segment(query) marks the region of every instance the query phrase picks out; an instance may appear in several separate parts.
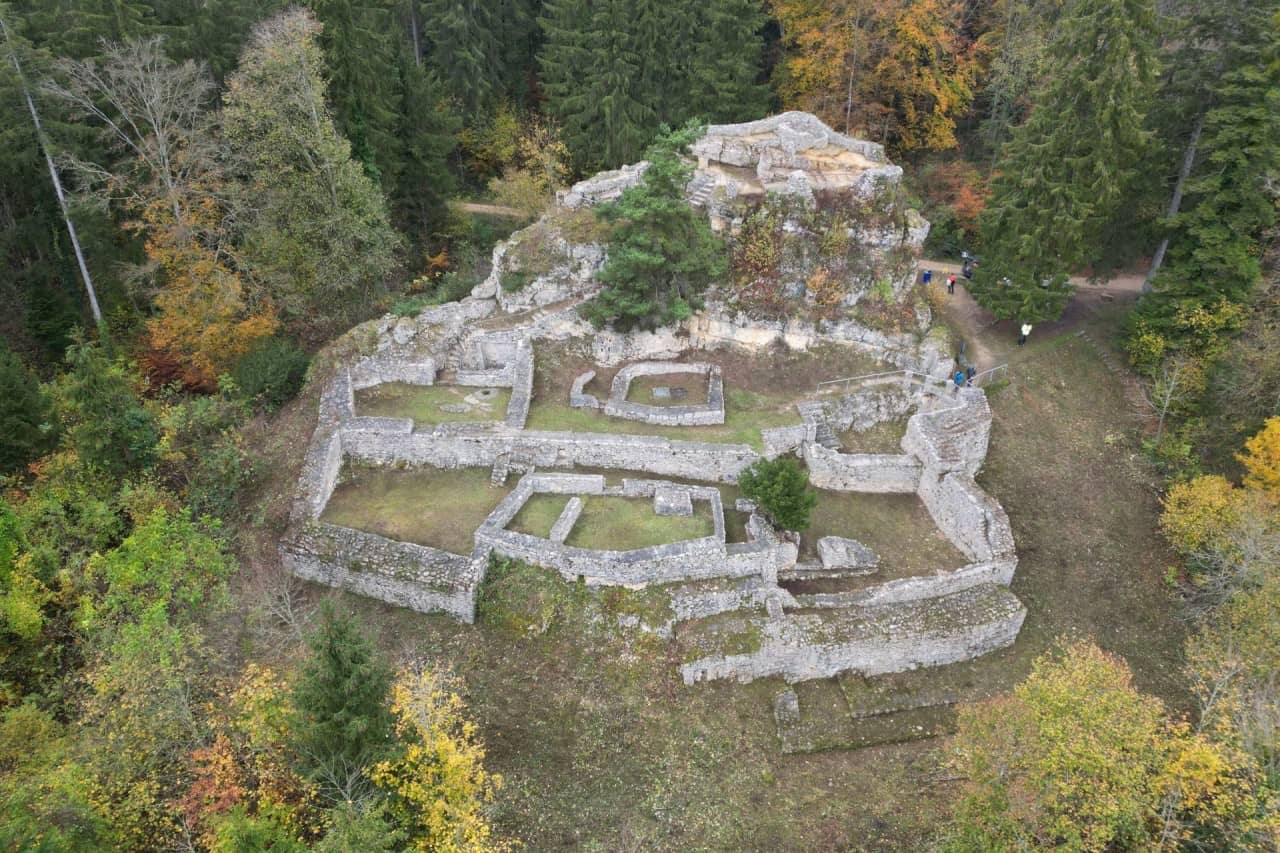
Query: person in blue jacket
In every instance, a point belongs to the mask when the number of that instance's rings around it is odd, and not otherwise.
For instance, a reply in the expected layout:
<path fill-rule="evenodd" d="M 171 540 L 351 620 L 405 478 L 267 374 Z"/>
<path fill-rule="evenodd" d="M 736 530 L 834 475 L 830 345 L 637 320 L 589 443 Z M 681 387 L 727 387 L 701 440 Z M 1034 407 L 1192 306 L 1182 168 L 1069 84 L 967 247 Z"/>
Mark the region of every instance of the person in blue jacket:
<path fill-rule="evenodd" d="M 957 370 L 953 378 L 955 388 L 953 390 L 956 392 L 965 384 L 966 380 L 965 373 L 961 370 Z"/>

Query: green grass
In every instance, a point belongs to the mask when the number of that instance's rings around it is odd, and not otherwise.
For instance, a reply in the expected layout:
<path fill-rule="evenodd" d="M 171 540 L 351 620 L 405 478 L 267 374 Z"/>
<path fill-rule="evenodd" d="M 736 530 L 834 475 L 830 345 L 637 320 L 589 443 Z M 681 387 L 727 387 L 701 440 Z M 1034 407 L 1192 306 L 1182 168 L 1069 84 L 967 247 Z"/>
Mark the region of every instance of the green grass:
<path fill-rule="evenodd" d="M 568 495 L 540 493 L 531 496 L 506 528 L 513 531 L 544 538 L 549 537 L 551 529 L 562 513 L 570 498 Z"/>
<path fill-rule="evenodd" d="M 902 452 L 900 443 L 907 426 L 907 418 L 877 423 L 868 429 L 859 431 L 851 429 L 838 433 L 842 452 L 866 454 L 897 454 Z"/>
<path fill-rule="evenodd" d="M 357 416 L 411 418 L 417 424 L 429 425 L 450 422 L 474 422 L 499 421 L 504 419 L 510 398 L 510 388 L 482 388 L 446 385 L 423 386 L 397 382 L 391 382 L 356 391 L 355 408 Z M 465 405 L 469 410 L 461 412 L 446 411 L 443 407 Z"/>
<path fill-rule="evenodd" d="M 706 404 L 709 379 L 705 373 L 669 373 L 636 377 L 629 383 L 627 400 L 636 403 L 658 406 L 689 406 Z M 686 392 L 685 396 L 660 399 L 653 397 L 652 390 L 657 387 L 678 388 Z"/>
<path fill-rule="evenodd" d="M 859 540 L 880 556 L 880 570 L 870 577 L 874 582 L 926 573 L 941 569 L 959 568 L 967 562 L 964 556 L 945 538 L 920 500 L 913 494 L 868 494 L 817 490 L 818 500 L 812 513 L 810 528 L 802 533 L 801 559 L 816 559 L 817 540 L 824 536 L 837 536 Z"/>
<path fill-rule="evenodd" d="M 709 501 L 694 501 L 694 513 L 692 517 L 659 516 L 654 513 L 652 499 L 597 496 L 585 496 L 582 513 L 566 541 L 567 546 L 603 550 L 631 550 L 708 536 L 715 532 Z"/>
<path fill-rule="evenodd" d="M 793 406 L 798 397 L 788 394 L 759 394 L 742 390 L 726 389 L 726 417 L 724 425 L 683 427 L 668 427 L 609 417 L 598 411 L 572 408 L 568 406 L 566 393 L 564 401 L 535 395 L 525 429 L 662 436 L 670 439 L 720 443 L 745 444 L 757 449 L 763 449 L 760 429 L 797 424 L 802 421 Z"/>
<path fill-rule="evenodd" d="M 342 476 L 321 517 L 322 521 L 461 554 L 470 554 L 474 544 L 474 531 L 510 490 L 490 485 L 490 471 L 486 467 L 450 470 L 429 468 L 399 470 L 350 466 L 343 469 Z"/>

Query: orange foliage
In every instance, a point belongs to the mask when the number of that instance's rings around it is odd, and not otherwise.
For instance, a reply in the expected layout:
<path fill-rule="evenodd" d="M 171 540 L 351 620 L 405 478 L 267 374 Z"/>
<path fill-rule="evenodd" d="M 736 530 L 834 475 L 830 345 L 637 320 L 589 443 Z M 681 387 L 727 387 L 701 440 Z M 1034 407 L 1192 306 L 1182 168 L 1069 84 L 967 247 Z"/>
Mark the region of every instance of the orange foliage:
<path fill-rule="evenodd" d="M 215 200 L 207 197 L 187 206 L 183 223 L 179 223 L 171 209 L 161 203 L 153 204 L 143 211 L 143 226 L 149 235 L 144 248 L 148 258 L 161 274 L 162 286 L 154 301 L 158 314 L 147 322 L 151 347 L 179 364 L 183 382 L 191 387 L 214 388 L 219 374 L 226 371 L 258 341 L 274 332 L 278 324 L 273 310 L 268 305 L 250 306 L 241 275 L 224 261 L 213 230 L 219 213 Z"/>
<path fill-rule="evenodd" d="M 921 190 L 930 201 L 951 207 L 955 212 L 958 223 L 967 232 L 971 234 L 977 231 L 979 216 L 986 205 L 989 194 L 988 183 L 981 173 L 970 163 L 958 160 L 937 165 L 928 171 L 921 182 Z"/>
<path fill-rule="evenodd" d="M 776 85 L 786 107 L 813 111 L 837 129 L 886 141 L 903 150 L 941 150 L 956 147 L 955 120 L 969 106 L 980 65 L 980 48 L 961 37 L 962 4 L 956 0 L 889 0 L 880 4 L 857 0 L 770 0 L 769 9 L 782 26 L 784 57 L 776 69 Z"/>
<path fill-rule="evenodd" d="M 227 812 L 244 799 L 246 784 L 245 774 L 231 742 L 225 734 L 219 733 L 211 746 L 194 749 L 189 755 L 193 778 L 192 785 L 179 802 L 187 826 L 192 827 L 207 846 L 213 841 L 209 818 Z"/>

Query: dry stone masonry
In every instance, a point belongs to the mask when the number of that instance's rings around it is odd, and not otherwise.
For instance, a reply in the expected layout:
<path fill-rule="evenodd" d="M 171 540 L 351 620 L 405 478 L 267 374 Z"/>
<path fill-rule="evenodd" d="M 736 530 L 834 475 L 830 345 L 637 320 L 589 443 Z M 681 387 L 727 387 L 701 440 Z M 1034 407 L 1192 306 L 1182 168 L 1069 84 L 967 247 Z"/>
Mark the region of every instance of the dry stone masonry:
<path fill-rule="evenodd" d="M 1017 567 L 1012 534 L 1005 511 L 976 481 L 989 445 L 991 413 L 981 389 L 945 390 L 946 348 L 935 336 L 885 336 L 852 323 L 760 323 L 713 306 L 676 329 L 625 334 L 594 330 L 577 316 L 574 305 L 551 305 L 545 294 L 583 296 L 591 286 L 555 288 L 509 301 L 498 284 L 509 243 L 495 250 L 495 274 L 462 302 L 428 309 L 414 319 L 385 318 L 352 331 L 360 355 L 339 362 L 321 390 L 317 425 L 300 476 L 290 526 L 281 546 L 283 565 L 297 576 L 424 612 L 440 612 L 469 623 L 492 555 L 514 558 L 554 570 L 568 582 L 658 589 L 670 597 L 670 621 L 649 628 L 669 636 L 678 623 L 691 646 L 680 671 L 686 682 L 778 676 L 793 682 L 852 671 L 868 675 L 961 661 L 1013 643 L 1026 611 L 1007 588 Z M 855 539 L 831 535 L 818 542 L 821 565 L 797 565 L 798 548 L 744 500 L 731 510 L 748 514 L 745 542 L 729 542 L 719 484 L 734 483 L 748 464 L 790 453 L 804 459 L 814 486 L 835 491 L 915 495 L 966 562 L 931 573 L 881 580 L 879 556 Z M 879 146 L 836 134 L 809 115 L 790 113 L 761 122 L 712 128 L 692 151 L 698 162 L 690 199 L 714 216 L 729 217 L 732 199 L 773 192 L 862 194 L 901 177 Z M 496 486 L 511 489 L 473 533 L 471 551 L 458 555 L 320 521 L 345 463 L 394 468 L 485 468 Z M 799 347 L 833 343 L 868 351 L 899 368 L 830 389 L 801 406 L 802 423 L 761 431 L 760 446 L 699 441 L 699 427 L 725 423 L 725 388 L 714 351 L 727 345 L 755 350 L 781 341 Z M 527 430 L 541 340 L 581 340 L 600 368 L 620 365 L 606 402 L 584 392 L 595 372 L 584 372 L 566 390 L 570 405 L 611 417 L 688 430 L 688 439 L 610 432 L 588 433 Z M 506 416 L 500 422 L 419 425 L 406 418 L 359 417 L 353 392 L 392 381 L 426 386 L 440 382 L 512 390 Z M 568 545 L 589 501 L 613 498 L 642 499 L 658 518 L 711 517 L 711 534 L 635 550 L 590 549 Z M 634 378 L 680 373 L 706 377 L 706 402 L 654 406 L 628 397 Z M 833 432 L 908 418 L 899 454 L 841 453 Z M 644 173 L 642 163 L 580 184 L 560 196 L 565 209 L 613 199 Z M 545 537 L 514 530 L 511 523 L 532 498 L 548 494 L 568 497 Z M 779 581 L 817 570 L 836 576 L 869 576 L 853 591 L 804 595 L 788 591 Z M 572 275 L 588 280 L 600 257 L 579 251 Z M 610 486 L 604 476 L 581 469 L 645 472 Z"/>

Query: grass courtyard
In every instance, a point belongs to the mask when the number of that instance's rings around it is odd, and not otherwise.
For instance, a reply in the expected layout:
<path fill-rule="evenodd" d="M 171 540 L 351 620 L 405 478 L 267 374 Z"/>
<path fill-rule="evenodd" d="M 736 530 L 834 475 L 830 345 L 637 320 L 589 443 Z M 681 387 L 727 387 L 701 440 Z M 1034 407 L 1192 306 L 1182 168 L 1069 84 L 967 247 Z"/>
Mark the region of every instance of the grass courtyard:
<path fill-rule="evenodd" d="M 706 405 L 709 379 L 705 373 L 669 373 L 634 377 L 628 387 L 627 400 L 634 403 L 659 406 L 683 406 Z M 653 390 L 660 387 L 683 391 L 683 395 L 679 394 L 662 398 L 654 396 Z"/>
<path fill-rule="evenodd" d="M 510 490 L 490 485 L 490 469 L 472 468 L 451 470 L 430 468 L 397 469 L 345 466 L 321 517 L 322 521 L 460 554 L 470 554 L 474 544 L 474 531 Z"/>
<path fill-rule="evenodd" d="M 632 550 L 708 536 L 715 532 L 709 501 L 693 501 L 694 514 L 690 517 L 658 516 L 653 512 L 653 500 L 648 498 L 630 498 L 592 495 L 583 497 L 583 511 L 564 544 L 576 547 L 601 550 Z"/>
<path fill-rule="evenodd" d="M 358 416 L 398 418 L 409 418 L 419 425 L 431 425 L 450 422 L 472 422 L 499 421 L 504 420 L 511 393 L 509 388 L 486 388 L 446 385 L 424 386 L 398 382 L 391 382 L 359 390 L 355 394 L 355 409 Z"/>

